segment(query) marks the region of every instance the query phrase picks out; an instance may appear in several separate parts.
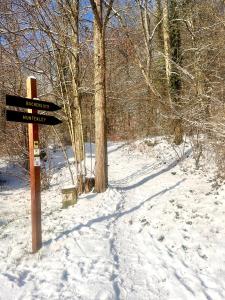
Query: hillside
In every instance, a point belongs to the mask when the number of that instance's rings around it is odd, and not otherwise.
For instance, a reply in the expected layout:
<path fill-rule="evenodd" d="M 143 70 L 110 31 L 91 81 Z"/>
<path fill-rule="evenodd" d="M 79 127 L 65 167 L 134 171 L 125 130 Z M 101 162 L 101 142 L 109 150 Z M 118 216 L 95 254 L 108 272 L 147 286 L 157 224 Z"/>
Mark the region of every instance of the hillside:
<path fill-rule="evenodd" d="M 31 254 L 30 195 L 29 187 L 26 183 L 11 175 L 0 192 L 0 243 L 0 300 L 21 299 L 70 299 L 93 300 L 158 300 L 225 299 L 225 261 L 224 257 L 225 247 L 225 216 L 224 187 L 215 181 L 215 169 L 211 153 L 204 157 L 199 169 L 196 170 L 191 147 L 187 142 L 174 150 L 165 139 L 159 137 L 130 143 L 108 143 L 110 185 L 106 192 L 101 194 L 92 193 L 80 196 L 77 204 L 67 209 L 61 209 L 61 187 L 70 183 L 69 174 L 60 151 L 53 153 L 54 172 L 50 189 L 42 192 L 43 248 L 35 255 Z M 6 168 L 2 161 L 1 166 L 2 175 Z M 90 153 L 87 153 L 87 162 L 90 167 Z"/>

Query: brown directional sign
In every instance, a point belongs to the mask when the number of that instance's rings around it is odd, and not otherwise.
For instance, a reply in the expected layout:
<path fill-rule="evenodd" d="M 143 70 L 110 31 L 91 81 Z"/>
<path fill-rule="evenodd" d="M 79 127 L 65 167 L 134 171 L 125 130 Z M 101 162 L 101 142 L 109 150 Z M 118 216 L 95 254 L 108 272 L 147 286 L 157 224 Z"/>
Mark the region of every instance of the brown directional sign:
<path fill-rule="evenodd" d="M 6 110 L 6 120 L 9 121 L 27 123 L 33 123 L 47 125 L 56 125 L 62 123 L 62 121 L 52 116 L 42 115 L 38 114 L 34 114 L 21 112 L 9 110 Z"/>
<path fill-rule="evenodd" d="M 10 95 L 6 95 L 6 105 L 11 106 L 17 107 L 34 109 L 48 111 L 56 111 L 62 108 L 51 102 L 42 101 L 34 99 L 24 98 L 23 97 Z"/>

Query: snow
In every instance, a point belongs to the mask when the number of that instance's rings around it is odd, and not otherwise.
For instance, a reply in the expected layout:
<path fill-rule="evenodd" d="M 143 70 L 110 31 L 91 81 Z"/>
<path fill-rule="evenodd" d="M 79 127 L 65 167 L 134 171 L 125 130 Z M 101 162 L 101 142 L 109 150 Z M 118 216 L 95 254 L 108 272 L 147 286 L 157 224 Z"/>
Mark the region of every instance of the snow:
<path fill-rule="evenodd" d="M 71 183 L 69 173 L 63 161 L 63 155 L 59 150 L 53 153 L 54 172 L 50 189 L 42 192 L 42 213 L 43 247 L 37 254 L 31 254 L 30 192 L 26 181 L 21 181 L 11 175 L 6 184 L 0 192 L 0 299 L 42 299 L 123 300 L 152 300 L 201 299 L 214 300 L 225 299 L 225 216 L 224 187 L 215 185 L 215 167 L 211 150 L 203 160 L 200 168 L 196 170 L 190 144 L 186 143 L 175 149 L 162 137 L 127 143 L 108 143 L 110 187 L 102 194 L 91 193 L 80 196 L 77 204 L 66 209 L 62 209 L 61 187 Z M 90 151 L 87 152 L 87 162 L 90 170 Z M 72 162 L 72 153 L 68 148 L 68 154 Z"/>

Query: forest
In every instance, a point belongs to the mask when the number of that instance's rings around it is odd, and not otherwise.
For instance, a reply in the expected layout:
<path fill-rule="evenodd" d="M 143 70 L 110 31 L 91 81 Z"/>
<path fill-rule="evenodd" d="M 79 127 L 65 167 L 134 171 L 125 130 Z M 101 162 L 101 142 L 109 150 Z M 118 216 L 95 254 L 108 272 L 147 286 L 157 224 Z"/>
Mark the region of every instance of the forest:
<path fill-rule="evenodd" d="M 42 141 L 44 148 L 54 139 L 60 140 L 63 145 L 73 145 L 74 156 L 77 162 L 78 175 L 85 176 L 84 149 L 84 142 L 95 141 L 97 149 L 96 166 L 96 190 L 104 191 L 107 185 L 107 167 L 106 140 L 119 141 L 148 136 L 161 135 L 173 136 L 171 143 L 180 144 L 185 136 L 190 136 L 194 147 L 197 165 L 204 151 L 204 144 L 211 143 L 216 149 L 222 142 L 224 134 L 223 114 L 224 110 L 224 61 L 223 57 L 224 13 L 224 1 L 193 1 L 189 0 L 171 1 L 96 1 L 5 1 L 1 3 L 0 28 L 0 54 L 1 72 L 0 76 L 1 108 L 1 155 L 20 155 L 19 163 L 26 168 L 27 152 L 26 126 L 16 124 L 17 132 L 16 139 L 14 135 L 15 125 L 5 123 L 5 94 L 26 96 L 26 76 L 33 75 L 38 79 L 38 98 L 46 100 L 52 100 L 63 107 L 61 114 L 64 123 L 55 130 L 43 128 Z M 217 149 L 219 165 L 223 160 L 223 151 Z M 204 141 L 198 138 L 204 133 Z"/>
<path fill-rule="evenodd" d="M 225 0 L 1 0 L 0 9 L 0 238 L 5 246 L 0 251 L 0 281 L 4 287 L 0 299 L 70 299 L 92 300 L 202 299 L 213 300 L 225 299 L 225 263 L 222 255 L 225 245 L 222 241 L 225 225 L 224 183 L 225 175 Z M 7 122 L 6 95 L 11 95 L 54 103 L 60 109 L 50 114 L 63 122 L 54 126 L 39 125 L 41 176 L 43 247 L 33 258 L 30 252 L 30 232 L 25 230 L 30 224 L 30 192 L 29 129 L 26 123 Z M 64 187 L 76 189 L 76 202 L 65 210 L 61 209 L 61 194 Z M 35 80 L 37 87 L 37 97 L 29 93 L 29 81 Z M 42 268 L 55 279 L 40 278 Z M 97 249 L 95 259 L 89 257 L 95 250 L 95 241 L 103 247 Z M 56 273 L 46 262 L 50 260 L 58 266 Z M 21 107 L 13 108 L 16 112 L 28 112 Z M 77 268 L 78 280 L 69 262 Z M 13 294 L 8 293 L 9 284 L 13 284 Z M 21 238 L 13 233 L 18 226 Z M 48 117 L 48 113 L 40 111 L 42 117 Z M 37 284 L 30 286 L 34 276 Z M 24 235 L 28 241 L 20 241 Z M 70 257 L 73 247 L 76 252 Z M 91 277 L 96 275 L 96 281 Z"/>

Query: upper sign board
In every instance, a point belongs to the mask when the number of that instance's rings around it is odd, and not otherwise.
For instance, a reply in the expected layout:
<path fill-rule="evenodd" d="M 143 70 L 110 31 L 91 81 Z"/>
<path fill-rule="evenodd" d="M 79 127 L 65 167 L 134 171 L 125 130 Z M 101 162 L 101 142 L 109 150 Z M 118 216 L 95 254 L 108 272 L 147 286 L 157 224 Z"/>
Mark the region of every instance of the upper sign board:
<path fill-rule="evenodd" d="M 37 110 L 52 111 L 56 111 L 62 108 L 51 102 L 42 101 L 34 99 L 24 98 L 19 96 L 7 95 L 6 96 L 6 105 L 10 106 L 33 109 Z"/>

